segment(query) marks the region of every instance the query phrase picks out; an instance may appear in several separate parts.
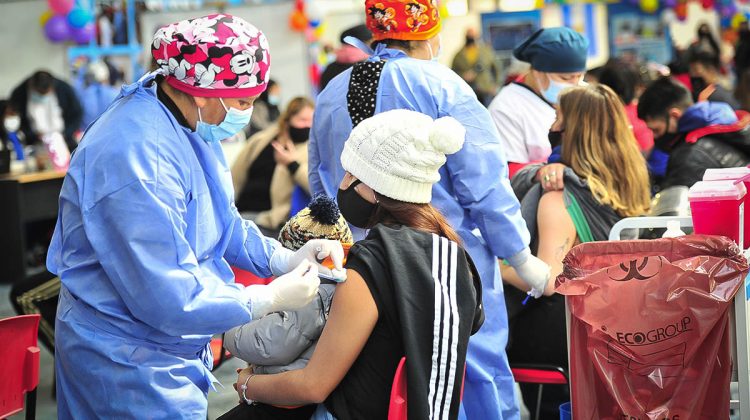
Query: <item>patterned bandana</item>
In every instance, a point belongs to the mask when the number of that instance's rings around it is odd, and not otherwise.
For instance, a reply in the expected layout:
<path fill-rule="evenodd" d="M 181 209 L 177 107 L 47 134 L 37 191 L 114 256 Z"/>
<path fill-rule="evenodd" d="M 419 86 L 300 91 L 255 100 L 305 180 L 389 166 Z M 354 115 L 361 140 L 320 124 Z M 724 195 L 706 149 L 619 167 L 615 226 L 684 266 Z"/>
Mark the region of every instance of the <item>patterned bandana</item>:
<path fill-rule="evenodd" d="M 232 98 L 246 97 L 258 95 L 266 89 L 270 71 L 270 54 L 268 42 L 264 34 L 243 19 L 226 14 L 216 14 L 167 25 L 158 30 L 154 36 L 152 47 L 152 54 L 157 64 L 167 75 L 166 80 L 174 88 L 194 96 Z"/>
<path fill-rule="evenodd" d="M 373 34 L 374 40 L 390 39 L 403 40 L 427 40 L 439 33 L 441 29 L 441 23 L 438 11 L 437 0 L 365 0 L 366 24 Z"/>

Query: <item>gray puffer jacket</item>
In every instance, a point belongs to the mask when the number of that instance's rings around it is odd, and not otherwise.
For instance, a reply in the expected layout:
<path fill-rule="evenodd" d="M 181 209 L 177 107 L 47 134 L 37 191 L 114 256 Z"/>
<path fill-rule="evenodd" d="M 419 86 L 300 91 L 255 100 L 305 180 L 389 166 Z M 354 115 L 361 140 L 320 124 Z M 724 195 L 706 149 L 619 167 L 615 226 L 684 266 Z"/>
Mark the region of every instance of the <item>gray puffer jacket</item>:
<path fill-rule="evenodd" d="M 233 355 L 255 366 L 254 372 L 261 374 L 271 374 L 304 368 L 313 354 L 315 346 L 326 322 L 335 290 L 335 284 L 320 284 L 317 298 L 299 310 L 277 312 L 266 315 L 260 319 L 232 329 L 224 334 L 224 345 Z"/>

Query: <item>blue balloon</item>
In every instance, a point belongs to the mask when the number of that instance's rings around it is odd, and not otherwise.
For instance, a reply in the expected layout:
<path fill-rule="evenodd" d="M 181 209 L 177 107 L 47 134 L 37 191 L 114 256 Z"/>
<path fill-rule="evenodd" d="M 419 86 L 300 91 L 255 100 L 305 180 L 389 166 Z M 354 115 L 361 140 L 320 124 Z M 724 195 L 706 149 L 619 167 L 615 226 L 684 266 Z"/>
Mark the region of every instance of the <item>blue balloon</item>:
<path fill-rule="evenodd" d="M 70 11 L 67 17 L 68 22 L 72 28 L 83 28 L 88 23 L 93 21 L 93 17 L 91 13 L 87 10 L 79 7 L 77 7 Z"/>

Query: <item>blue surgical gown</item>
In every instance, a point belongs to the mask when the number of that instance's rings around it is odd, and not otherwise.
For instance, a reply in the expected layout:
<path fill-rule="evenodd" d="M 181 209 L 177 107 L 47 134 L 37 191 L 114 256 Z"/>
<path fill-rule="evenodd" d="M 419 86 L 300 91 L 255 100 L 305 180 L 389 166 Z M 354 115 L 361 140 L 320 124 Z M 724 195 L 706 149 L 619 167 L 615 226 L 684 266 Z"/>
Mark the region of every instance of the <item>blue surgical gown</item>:
<path fill-rule="evenodd" d="M 124 87 L 114 104 L 89 128 L 74 155 L 62 187 L 57 223 L 48 254 L 47 268 L 62 279 L 56 323 L 56 361 L 58 416 L 62 419 L 124 418 L 206 419 L 208 390 L 212 386 L 210 336 L 251 321 L 251 308 L 245 287 L 235 283 L 230 264 L 266 277 L 271 275 L 269 259 L 279 243 L 262 235 L 254 224 L 241 219 L 233 203 L 230 175 L 219 143 L 208 143 L 180 124 L 155 95 L 149 80 Z"/>
<path fill-rule="evenodd" d="M 520 416 L 514 392 L 514 383 L 505 352 L 508 336 L 507 315 L 497 257 L 511 257 L 528 246 L 529 234 L 520 212 L 520 206 L 510 186 L 506 161 L 500 146 L 498 133 L 487 110 L 482 106 L 469 86 L 449 68 L 434 62 L 410 58 L 403 52 L 380 46 L 369 60 L 387 60 L 382 72 L 377 94 L 376 113 L 397 109 L 407 109 L 421 112 L 433 118 L 452 116 L 466 127 L 467 133 L 464 146 L 458 153 L 448 156 L 446 164 L 440 170 L 441 180 L 433 188 L 432 204 L 443 213 L 462 238 L 482 277 L 485 323 L 476 335 L 471 337 L 468 351 L 462 419 L 516 419 Z M 318 98 L 309 147 L 309 175 L 312 194 L 323 193 L 335 197 L 344 172 L 340 162 L 343 146 L 353 127 L 347 109 L 347 95 L 351 69 L 334 78 Z M 357 231 L 358 240 L 362 238 L 362 231 Z"/>
<path fill-rule="evenodd" d="M 95 83 L 86 87 L 80 91 L 79 97 L 83 110 L 82 128 L 84 130 L 104 112 L 111 103 L 118 95 L 119 90 L 111 86 L 99 83 Z"/>

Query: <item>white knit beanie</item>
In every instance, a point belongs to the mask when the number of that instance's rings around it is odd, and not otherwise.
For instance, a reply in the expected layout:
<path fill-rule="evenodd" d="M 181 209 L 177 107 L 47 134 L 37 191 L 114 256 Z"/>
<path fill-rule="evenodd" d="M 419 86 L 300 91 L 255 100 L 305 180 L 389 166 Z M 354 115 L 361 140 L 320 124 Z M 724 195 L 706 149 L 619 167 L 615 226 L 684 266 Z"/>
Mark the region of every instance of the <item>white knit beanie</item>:
<path fill-rule="evenodd" d="M 393 110 L 378 114 L 361 122 L 352 132 L 345 143 L 341 159 L 343 168 L 377 192 L 392 199 L 412 203 L 430 203 L 431 197 L 432 185 L 440 180 L 439 169 L 446 161 L 446 155 L 455 153 L 461 149 L 465 138 L 465 128 L 453 117 L 445 117 L 434 120 L 428 116 L 411 110 Z"/>

